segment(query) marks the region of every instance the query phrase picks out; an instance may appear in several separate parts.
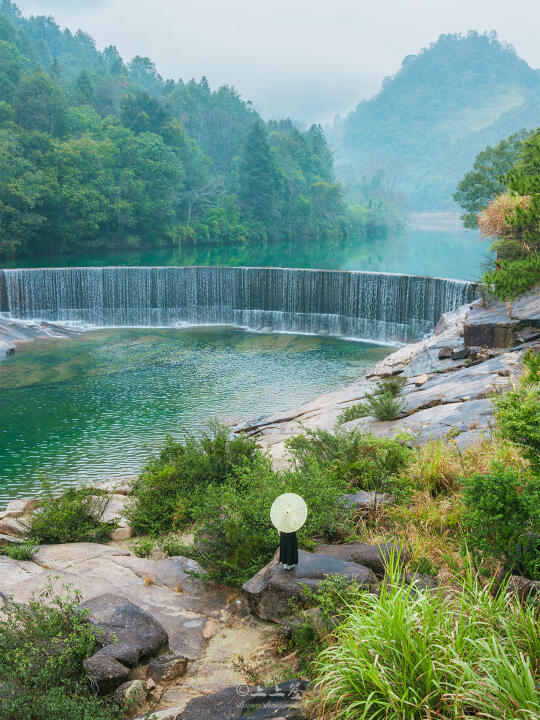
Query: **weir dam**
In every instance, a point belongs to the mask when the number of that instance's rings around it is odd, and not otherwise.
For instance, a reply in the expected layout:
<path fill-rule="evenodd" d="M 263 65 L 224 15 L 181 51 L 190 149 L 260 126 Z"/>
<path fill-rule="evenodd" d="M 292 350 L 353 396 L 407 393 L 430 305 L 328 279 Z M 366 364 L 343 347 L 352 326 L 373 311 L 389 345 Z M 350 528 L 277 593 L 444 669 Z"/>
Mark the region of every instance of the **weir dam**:
<path fill-rule="evenodd" d="M 392 344 L 411 342 L 432 331 L 441 315 L 473 300 L 476 296 L 476 284 L 460 280 L 373 272 L 275 268 L 198 266 L 122 267 L 85 267 L 0 270 L 0 312 L 11 318 L 79 323 L 99 327 L 132 326 L 231 325 L 255 330 L 268 329 L 278 332 L 325 334 Z"/>

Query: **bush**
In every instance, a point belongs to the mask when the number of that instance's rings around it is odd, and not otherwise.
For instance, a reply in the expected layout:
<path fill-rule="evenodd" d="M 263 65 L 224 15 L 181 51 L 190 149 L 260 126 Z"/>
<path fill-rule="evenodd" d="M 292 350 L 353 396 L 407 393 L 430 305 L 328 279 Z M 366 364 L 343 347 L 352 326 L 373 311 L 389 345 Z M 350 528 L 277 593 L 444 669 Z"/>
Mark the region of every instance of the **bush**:
<path fill-rule="evenodd" d="M 158 455 L 150 459 L 134 486 L 134 501 L 128 512 L 134 531 L 140 534 L 159 534 L 182 528 L 193 519 L 193 509 L 207 486 L 224 484 L 236 467 L 252 467 L 259 453 L 254 441 L 241 436 L 231 436 L 228 430 L 217 425 L 212 427 L 209 433 L 197 437 L 189 436 L 185 441 L 178 441 L 168 438 Z"/>
<path fill-rule="evenodd" d="M 78 609 L 79 595 L 66 593 L 65 597 L 54 596 L 50 587 L 44 594 L 25 605 L 9 603 L 0 617 L 0 646 L 2 650 L 2 661 L 0 665 L 0 715 L 3 720 L 117 720 L 122 716 L 118 709 L 91 694 L 82 661 L 92 655 L 97 648 L 95 631 Z"/>
<path fill-rule="evenodd" d="M 240 468 L 227 484 L 210 486 L 202 503 L 197 509 L 200 525 L 196 533 L 194 557 L 204 566 L 207 578 L 232 585 L 241 585 L 270 560 L 279 545 L 279 535 L 270 522 L 270 507 L 277 496 L 287 492 L 298 493 L 304 498 L 308 507 L 308 517 L 305 525 L 298 533 L 298 540 L 301 547 L 312 547 L 311 539 L 330 540 L 339 536 L 350 512 L 345 510 L 339 500 L 345 489 L 344 484 L 337 483 L 314 464 L 307 467 L 305 471 L 275 473 L 268 458 L 261 454 L 252 468 Z"/>
<path fill-rule="evenodd" d="M 526 384 L 513 391 L 508 392 L 493 399 L 496 412 L 497 427 L 501 436 L 508 439 L 521 448 L 524 455 L 531 463 L 536 472 L 540 472 L 540 384 Z M 525 377 L 526 380 L 529 376 L 530 370 Z"/>
<path fill-rule="evenodd" d="M 512 720 L 532 720 L 540 711 L 540 695 L 535 679 L 540 660 L 535 611 L 532 607 L 521 608 L 517 599 L 509 601 L 504 592 L 496 596 L 481 588 L 470 572 L 460 593 L 435 594 L 404 583 L 395 565 L 389 569 L 388 583 L 381 584 L 379 597 L 368 593 L 359 595 L 340 628 L 334 634 L 332 643 L 320 655 L 316 662 L 318 700 L 320 707 L 317 715 L 342 720 L 365 717 L 371 720 L 439 718 L 443 719 L 483 717 Z"/>
<path fill-rule="evenodd" d="M 373 395 L 367 394 L 365 402 L 356 404 L 347 408 L 338 416 L 337 421 L 340 425 L 362 417 L 372 416 L 381 421 L 394 420 L 398 418 L 403 412 L 405 408 L 405 400 L 398 398 L 402 389 L 407 382 L 407 378 L 403 376 L 392 376 L 381 380 L 376 385 L 375 391 Z"/>
<path fill-rule="evenodd" d="M 399 396 L 401 391 L 407 382 L 407 377 L 403 376 L 389 376 L 391 377 L 384 378 L 379 381 L 376 386 L 376 394 L 380 395 L 389 394 L 395 397 Z"/>
<path fill-rule="evenodd" d="M 487 273 L 484 277 L 484 282 L 492 291 L 494 296 L 503 301 L 515 299 L 536 285 L 540 276 L 540 255 L 536 254 L 526 258 L 513 261 L 505 260 L 501 260 L 497 269 Z"/>
<path fill-rule="evenodd" d="M 381 438 L 354 430 L 348 431 L 338 429 L 335 433 L 321 430 L 309 431 L 302 435 L 290 439 L 287 444 L 296 468 L 304 472 L 314 465 L 336 482 L 343 483 L 350 489 L 357 487 L 364 490 L 395 491 L 405 490 L 406 486 L 400 481 L 399 474 L 407 465 L 411 457 L 411 451 L 401 439 Z"/>
<path fill-rule="evenodd" d="M 17 544 L 8 545 L 0 548 L 0 555 L 4 555 L 14 560 L 21 561 L 26 561 L 30 560 L 35 551 L 36 545 L 30 541 Z"/>
<path fill-rule="evenodd" d="M 94 542 L 107 541 L 110 533 L 118 526 L 114 523 L 101 521 L 108 499 L 107 494 L 91 488 L 69 488 L 59 496 L 55 497 L 49 484 L 45 482 L 44 486 L 45 496 L 38 511 L 33 514 L 28 527 L 28 534 L 34 544 L 49 543 Z"/>
<path fill-rule="evenodd" d="M 475 474 L 463 481 L 464 487 L 463 497 L 466 508 L 463 518 L 463 524 L 470 551 L 478 558 L 487 557 L 502 561 L 510 572 L 517 561 L 523 566 L 522 570 L 526 575 L 540 579 L 540 559 L 537 545 L 528 541 L 526 533 L 540 531 L 540 485 L 537 479 L 532 478 L 511 468 L 507 469 L 500 464 L 494 464 L 490 474 Z M 515 558 L 515 552 L 519 545 L 523 545 L 523 557 Z"/>
<path fill-rule="evenodd" d="M 368 416 L 370 415 L 369 408 L 365 403 L 357 403 L 343 410 L 339 415 L 337 419 L 337 424 L 340 425 L 347 423 L 356 419 Z"/>

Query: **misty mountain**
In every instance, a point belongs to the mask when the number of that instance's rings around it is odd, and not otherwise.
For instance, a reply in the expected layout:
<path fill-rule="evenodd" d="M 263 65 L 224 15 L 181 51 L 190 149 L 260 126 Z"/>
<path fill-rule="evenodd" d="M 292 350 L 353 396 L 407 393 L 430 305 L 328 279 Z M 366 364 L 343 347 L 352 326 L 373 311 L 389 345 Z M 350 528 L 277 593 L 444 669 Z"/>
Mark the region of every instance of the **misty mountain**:
<path fill-rule="evenodd" d="M 337 118 L 333 126 L 327 129 L 327 137 L 336 154 L 337 171 L 353 190 L 377 177 L 377 182 L 406 196 L 413 209 L 440 209 L 452 206 L 452 195 L 460 179 L 470 168 L 478 152 L 521 128 L 536 128 L 540 123 L 540 71 L 531 68 L 516 53 L 512 47 L 498 40 L 494 33 L 484 34 L 471 32 L 466 35 L 441 35 L 438 41 L 418 54 L 405 57 L 398 73 L 385 79 L 379 93 L 371 99 L 362 102 L 345 118 Z"/>

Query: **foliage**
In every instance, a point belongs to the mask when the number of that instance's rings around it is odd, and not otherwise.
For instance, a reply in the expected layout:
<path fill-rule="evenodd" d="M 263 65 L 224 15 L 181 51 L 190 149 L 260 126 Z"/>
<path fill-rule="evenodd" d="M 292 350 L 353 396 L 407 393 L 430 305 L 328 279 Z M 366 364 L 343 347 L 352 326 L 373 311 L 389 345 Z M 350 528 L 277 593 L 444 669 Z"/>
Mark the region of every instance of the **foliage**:
<path fill-rule="evenodd" d="M 308 431 L 302 435 L 296 436 L 287 441 L 287 446 L 291 455 L 294 466 L 303 473 L 308 473 L 311 467 L 318 467 L 322 473 L 326 474 L 336 483 L 345 483 L 349 489 L 357 487 L 366 490 L 403 492 L 405 487 L 398 478 L 399 473 L 406 467 L 411 455 L 409 448 L 399 439 L 381 438 L 353 430 L 348 431 L 338 428 L 335 433 L 322 430 Z"/>
<path fill-rule="evenodd" d="M 107 541 L 110 533 L 116 528 L 116 524 L 111 522 L 103 522 L 101 518 L 108 501 L 106 494 L 100 494 L 97 490 L 89 488 L 69 488 L 60 495 L 55 496 L 49 483 L 43 482 L 43 497 L 39 510 L 32 515 L 27 532 L 34 544 L 49 543 L 94 542 Z"/>
<path fill-rule="evenodd" d="M 531 385 L 540 384 L 540 352 L 535 352 L 531 349 L 528 349 L 525 354 L 522 360 L 522 364 L 524 369 L 524 374 L 522 377 L 522 383 L 525 385 Z"/>
<path fill-rule="evenodd" d="M 540 580 L 540 561 L 538 557 L 539 547 L 534 543 L 524 542 L 527 532 L 540 532 L 540 488 L 538 479 L 512 469 L 507 469 L 500 464 L 494 464 L 489 474 L 475 474 L 463 480 L 464 487 L 463 498 L 466 509 L 463 519 L 464 528 L 470 551 L 478 558 L 486 557 L 504 561 L 508 571 L 513 570 L 508 565 L 513 553 L 520 542 L 524 545 L 523 557 L 519 559 L 527 574 L 536 574 Z"/>
<path fill-rule="evenodd" d="M 529 136 L 530 132 L 523 129 L 500 141 L 494 148 L 490 146 L 478 153 L 471 169 L 458 184 L 457 189 L 453 196 L 455 201 L 465 210 L 462 219 L 464 227 L 475 229 L 477 224 L 478 214 L 488 206 L 492 198 L 504 192 L 506 188 L 506 178 L 518 160 L 525 139 Z"/>
<path fill-rule="evenodd" d="M 382 176 L 389 192 L 406 194 L 414 210 L 453 208 L 452 195 L 459 181 L 471 167 L 477 154 L 489 145 L 496 147 L 500 140 L 523 128 L 538 127 L 538 99 L 540 95 L 540 79 L 538 72 L 517 56 L 512 47 L 498 40 L 494 33 L 470 32 L 466 34 L 445 34 L 415 55 L 406 55 L 397 74 L 385 79 L 377 95 L 361 103 L 344 118 L 338 118 L 328 132 L 330 145 L 338 150 L 340 175 L 352 176 L 359 185 L 367 177 L 369 182 Z M 480 169 L 486 173 L 479 183 L 478 202 L 483 203 L 483 186 L 493 183 L 496 193 L 499 172 L 506 169 L 504 147 L 500 159 L 494 147 L 494 153 L 482 160 Z"/>
<path fill-rule="evenodd" d="M 238 469 L 225 485 L 212 485 L 208 487 L 197 513 L 199 522 L 195 543 L 195 557 L 205 569 L 206 576 L 210 579 L 233 585 L 241 585 L 271 559 L 279 543 L 278 535 L 270 520 L 269 509 L 276 497 L 287 492 L 298 493 L 304 498 L 308 507 L 308 517 L 306 523 L 297 535 L 300 547 L 310 547 L 312 538 L 331 540 L 343 534 L 349 514 L 338 500 L 345 490 L 344 483 L 338 483 L 314 464 L 310 465 L 303 471 L 277 473 L 272 470 L 270 459 L 260 454 L 253 466 Z"/>
<path fill-rule="evenodd" d="M 26 542 L 10 544 L 0 548 L 0 555 L 4 555 L 14 560 L 21 561 L 25 561 L 30 560 L 35 551 L 36 545 L 30 541 L 26 541 Z"/>
<path fill-rule="evenodd" d="M 0 645 L 2 649 L 2 662 L 0 666 L 0 714 L 3 720 L 43 720 L 48 717 L 57 720 L 117 720 L 121 715 L 118 709 L 92 694 L 83 667 L 83 661 L 92 655 L 97 648 L 95 631 L 78 608 L 80 594 L 66 591 L 63 596 L 55 595 L 49 586 L 39 598 L 34 598 L 27 604 L 8 603 L 0 620 Z"/>
<path fill-rule="evenodd" d="M 519 137 L 513 136 L 502 144 L 510 152 L 504 163 L 513 161 L 499 181 L 497 187 L 493 185 L 490 170 L 479 161 L 479 166 L 473 173 L 476 183 L 484 186 L 481 203 L 484 209 L 478 217 L 478 223 L 484 236 L 496 237 L 492 247 L 497 256 L 492 269 L 484 277 L 484 281 L 495 297 L 507 301 L 512 301 L 538 283 L 540 279 L 540 129 Z M 469 188 L 470 197 L 462 198 L 462 205 L 467 209 L 481 210 L 476 204 L 474 190 Z M 469 183 L 467 175 L 462 183 Z M 485 153 L 495 152 L 488 148 Z M 493 195 L 487 196 L 493 189 Z"/>
<path fill-rule="evenodd" d="M 523 453 L 529 460 L 536 471 L 540 473 L 540 384 L 526 384 L 493 399 L 496 412 L 497 426 L 501 435 L 520 447 Z"/>
<path fill-rule="evenodd" d="M 342 425 L 352 421 L 360 418 L 369 416 L 370 412 L 369 407 L 364 403 L 357 403 L 344 409 L 338 416 L 337 421 L 338 425 Z"/>
<path fill-rule="evenodd" d="M 24 18 L 11 2 L 0 4 L 0 256 L 150 245 L 157 246 L 186 242 L 221 243 L 237 239 L 254 243 L 270 239 L 307 242 L 316 238 L 335 243 L 376 229 L 385 232 L 390 219 L 385 203 L 348 209 L 334 175 L 332 156 L 320 125 L 301 130 L 289 120 L 265 123 L 251 105 L 229 86 L 211 90 L 206 79 L 185 83 L 162 79 L 151 59 L 137 56 L 126 66 L 114 45 L 99 53 L 91 37 L 81 32 L 62 31 L 51 17 Z"/>
<path fill-rule="evenodd" d="M 532 607 L 520 607 L 517 599 L 508 599 L 504 592 L 494 595 L 480 586 L 470 570 L 458 593 L 434 594 L 404 583 L 395 565 L 389 569 L 388 582 L 381 585 L 379 597 L 368 593 L 360 595 L 330 644 L 320 655 L 316 663 L 319 716 L 331 716 L 338 720 L 355 717 L 372 719 L 437 717 L 443 720 L 452 720 L 457 717 L 485 717 L 528 720 L 540 712 L 540 694 L 535 679 L 539 664 L 535 611 Z"/>
<path fill-rule="evenodd" d="M 188 436 L 183 442 L 168 438 L 160 452 L 150 459 L 133 487 L 135 500 L 128 513 L 135 532 L 141 534 L 158 534 L 181 528 L 194 517 L 194 507 L 208 486 L 219 486 L 225 483 L 234 470 L 240 467 L 253 466 L 257 455 L 255 441 L 239 436 L 231 436 L 226 428 L 217 425 L 198 437 Z"/>

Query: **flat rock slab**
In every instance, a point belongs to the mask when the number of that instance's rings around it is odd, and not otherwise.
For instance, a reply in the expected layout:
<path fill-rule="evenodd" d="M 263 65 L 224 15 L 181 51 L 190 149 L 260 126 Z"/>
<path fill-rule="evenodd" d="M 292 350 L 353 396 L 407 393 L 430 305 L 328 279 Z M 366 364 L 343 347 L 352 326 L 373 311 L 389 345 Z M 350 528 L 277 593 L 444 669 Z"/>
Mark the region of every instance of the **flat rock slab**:
<path fill-rule="evenodd" d="M 84 542 L 82 543 L 71 543 L 55 545 L 42 545 L 33 556 L 32 561 L 44 567 L 50 569 L 65 570 L 75 566 L 82 561 L 91 560 L 106 557 L 111 557 L 128 556 L 130 552 L 97 543 Z"/>
<path fill-rule="evenodd" d="M 483 434 L 487 434 L 493 420 L 493 415 L 490 400 L 485 399 L 466 402 L 459 402 L 440 405 L 419 411 L 409 416 L 396 421 L 374 422 L 367 428 L 371 433 L 380 437 L 390 437 L 403 432 L 412 435 L 412 444 L 420 444 L 443 437 L 451 431 L 462 433 L 473 431 L 477 433 L 477 438 L 481 438 Z M 343 425 L 351 429 L 359 424 L 364 429 L 361 419 Z"/>
<path fill-rule="evenodd" d="M 374 573 L 367 567 L 332 556 L 312 553 L 299 550 L 299 564 L 290 570 L 282 570 L 276 557 L 244 584 L 242 589 L 251 613 L 265 620 L 277 622 L 290 613 L 289 600 L 303 595 L 303 584 L 316 591 L 319 581 L 327 575 L 337 575 L 347 577 L 367 587 L 374 587 L 377 583 Z"/>
<path fill-rule="evenodd" d="M 13 597 L 16 602 L 27 602 L 51 583 L 55 593 L 61 593 L 66 585 L 79 590 L 84 601 L 109 593 L 123 597 L 147 611 L 168 633 L 170 651 L 193 661 L 200 656 L 207 644 L 210 628 L 223 609 L 237 597 L 230 590 L 211 585 L 190 576 L 188 572 L 198 569 L 195 562 L 181 557 L 155 561 L 130 556 L 127 551 L 96 543 L 72 543 L 74 544 L 41 546 L 33 556 L 33 562 L 17 562 L 1 556 L 0 563 L 0 591 Z"/>
<path fill-rule="evenodd" d="M 390 558 L 393 557 L 402 564 L 408 562 L 408 556 L 406 552 L 397 545 L 389 543 L 382 543 L 379 545 L 374 545 L 363 543 L 347 543 L 339 545 L 320 545 L 315 548 L 315 553 L 339 558 L 347 562 L 355 563 L 370 568 L 376 574 L 384 574 L 387 565 Z"/>

